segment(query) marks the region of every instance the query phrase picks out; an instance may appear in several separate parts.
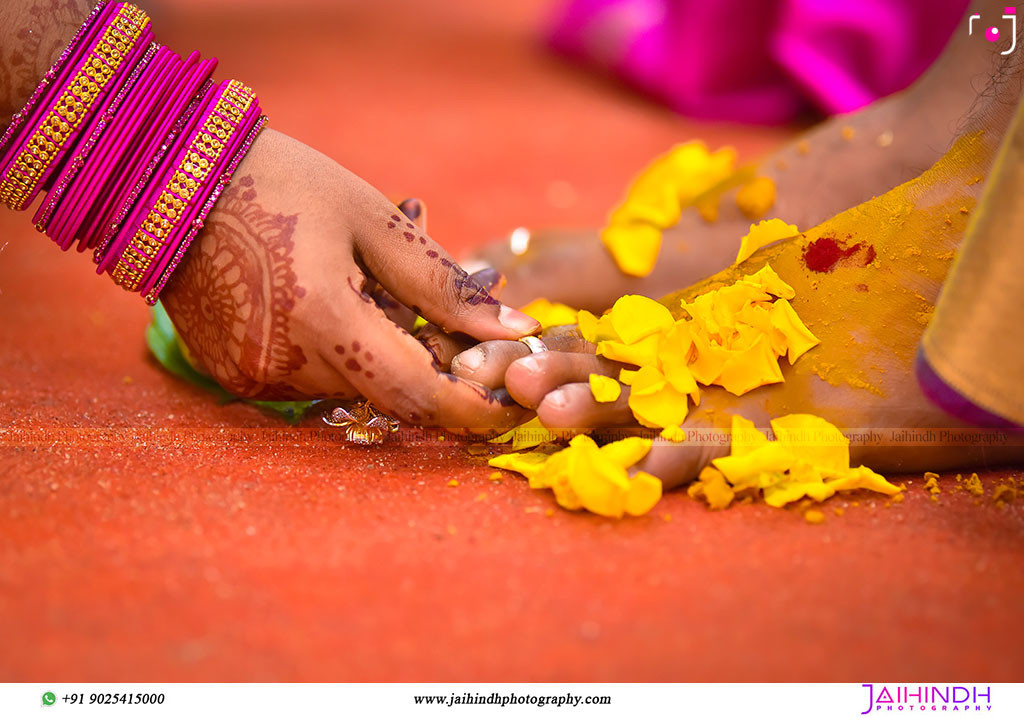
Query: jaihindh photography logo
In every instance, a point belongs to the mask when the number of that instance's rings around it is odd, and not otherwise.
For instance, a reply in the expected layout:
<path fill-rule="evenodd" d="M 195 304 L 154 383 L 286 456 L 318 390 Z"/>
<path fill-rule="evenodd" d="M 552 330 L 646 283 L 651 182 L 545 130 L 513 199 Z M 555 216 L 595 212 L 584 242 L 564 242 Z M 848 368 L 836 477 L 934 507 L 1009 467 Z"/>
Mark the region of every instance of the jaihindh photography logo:
<path fill-rule="evenodd" d="M 987 712 L 992 709 L 991 686 L 961 685 L 920 685 L 912 686 L 863 683 L 865 690 L 862 694 L 866 697 L 867 708 L 859 714 L 865 715 L 880 711 L 889 712 L 921 711 L 938 712 Z"/>

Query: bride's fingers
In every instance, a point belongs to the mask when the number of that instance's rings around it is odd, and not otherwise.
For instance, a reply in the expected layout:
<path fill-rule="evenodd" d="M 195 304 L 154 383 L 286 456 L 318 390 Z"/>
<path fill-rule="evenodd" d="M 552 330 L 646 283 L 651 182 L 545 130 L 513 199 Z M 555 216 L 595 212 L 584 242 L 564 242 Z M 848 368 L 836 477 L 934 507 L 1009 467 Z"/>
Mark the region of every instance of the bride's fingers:
<path fill-rule="evenodd" d="M 472 346 L 472 340 L 456 335 L 448 334 L 433 324 L 429 324 L 419 329 L 415 334 L 416 338 L 430 353 L 437 367 L 443 371 L 450 372 L 453 358 L 461 352 Z"/>
<path fill-rule="evenodd" d="M 382 286 L 401 303 L 448 332 L 463 332 L 479 340 L 512 339 L 535 333 L 540 324 L 522 312 L 503 304 L 456 263 L 447 252 L 410 221 L 397 214 L 393 204 L 357 233 L 356 245 L 360 259 Z"/>
<path fill-rule="evenodd" d="M 628 387 L 624 386 L 621 395 L 614 403 L 598 403 L 593 397 L 588 383 L 574 383 L 564 385 L 546 395 L 535 410 L 543 425 L 553 429 L 570 429 L 579 431 L 620 426 L 635 426 L 636 423 L 628 406 Z"/>
<path fill-rule="evenodd" d="M 527 356 L 511 363 L 504 375 L 505 386 L 514 399 L 521 405 L 528 408 L 537 408 L 543 400 L 545 396 L 564 384 L 587 383 L 591 373 L 617 378 L 623 365 L 589 353 L 565 353 L 548 351 Z"/>
<path fill-rule="evenodd" d="M 461 334 L 449 334 L 433 324 L 428 324 L 416 332 L 416 337 L 430 352 L 438 366 L 445 371 L 450 371 L 453 358 L 460 353 L 474 345 L 475 341 Z M 488 268 L 475 273 L 471 276 L 496 297 L 500 296 L 506 284 L 504 276 L 495 270 Z M 463 378 L 472 378 L 470 375 Z"/>
<path fill-rule="evenodd" d="M 401 212 L 421 231 L 427 231 L 427 210 L 425 201 L 416 198 L 409 198 L 404 200 L 397 205 Z"/>
<path fill-rule="evenodd" d="M 388 292 L 375 281 L 367 282 L 365 290 L 370 294 L 374 301 L 395 324 L 408 331 L 412 331 L 418 315 L 409 308 L 399 302 Z M 422 231 L 426 231 L 426 221 L 427 215 L 425 202 L 416 198 L 408 198 L 397 204 L 400 211 L 418 228 Z"/>
<path fill-rule="evenodd" d="M 335 355 L 330 356 L 333 368 L 364 395 L 385 411 L 411 423 L 455 429 L 468 428 L 482 434 L 499 433 L 519 423 L 526 415 L 526 411 L 512 402 L 505 392 L 494 392 L 478 384 L 461 379 L 439 370 L 434 364 L 431 355 L 415 338 L 392 323 L 361 289 L 362 277 L 354 276 L 346 280 L 353 291 L 348 293 L 338 312 L 349 324 L 360 327 L 359 338 L 335 348 Z"/>
<path fill-rule="evenodd" d="M 366 290 L 376 304 L 392 322 L 407 331 L 412 331 L 418 316 L 410 309 L 396 300 L 384 289 L 378 285 L 368 285 Z"/>
<path fill-rule="evenodd" d="M 452 359 L 452 374 L 481 383 L 491 388 L 505 386 L 506 372 L 512 363 L 531 354 L 531 350 L 525 343 L 518 341 L 491 341 L 481 343 L 465 351 Z M 590 345 L 577 335 L 569 332 L 553 332 L 545 335 L 542 339 L 550 352 L 569 352 L 586 351 Z"/>

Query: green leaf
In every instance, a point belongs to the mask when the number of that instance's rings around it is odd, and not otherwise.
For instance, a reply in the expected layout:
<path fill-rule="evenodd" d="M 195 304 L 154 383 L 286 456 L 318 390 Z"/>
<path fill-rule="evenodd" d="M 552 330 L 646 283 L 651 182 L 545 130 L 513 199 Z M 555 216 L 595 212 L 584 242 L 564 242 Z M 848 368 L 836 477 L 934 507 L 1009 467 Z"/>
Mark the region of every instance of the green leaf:
<path fill-rule="evenodd" d="M 148 348 L 160 364 L 171 373 L 214 394 L 220 404 L 240 400 L 263 409 L 275 412 L 288 422 L 294 424 L 299 422 L 314 401 L 263 401 L 239 398 L 226 391 L 210 377 L 196 370 L 185 357 L 179 337 L 174 326 L 161 303 L 157 302 L 152 311 L 152 320 L 146 331 L 145 337 Z"/>

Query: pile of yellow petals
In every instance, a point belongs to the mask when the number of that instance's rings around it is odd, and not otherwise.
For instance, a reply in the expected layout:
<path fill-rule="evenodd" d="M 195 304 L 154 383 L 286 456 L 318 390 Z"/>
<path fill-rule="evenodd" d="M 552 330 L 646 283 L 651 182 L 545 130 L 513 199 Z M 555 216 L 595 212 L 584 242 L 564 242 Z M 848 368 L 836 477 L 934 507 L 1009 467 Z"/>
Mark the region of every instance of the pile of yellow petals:
<path fill-rule="evenodd" d="M 703 143 L 694 141 L 679 145 L 654 160 L 634 181 L 623 203 L 613 211 L 601 237 L 620 269 L 626 274 L 640 277 L 648 275 L 655 265 L 660 248 L 662 231 L 675 225 L 679 220 L 682 209 L 697 202 L 703 194 L 709 191 L 732 174 L 735 166 L 735 151 L 729 146 L 710 153 Z"/>
<path fill-rule="evenodd" d="M 639 368 L 621 370 L 618 381 L 631 387 L 627 402 L 635 418 L 643 426 L 662 429 L 662 437 L 679 442 L 686 438 L 681 426 L 688 413 L 688 401 L 700 404 L 700 385 L 718 385 L 738 396 L 765 385 L 784 381 L 778 359 L 785 354 L 791 364 L 820 341 L 807 329 L 788 301 L 796 292 L 767 265 L 757 272 L 746 276 L 731 285 L 710 291 L 681 306 L 690 316 L 676 321 L 665 306 L 646 297 L 629 295 L 620 298 L 610 311 L 599 318 L 582 309 L 577 318 L 581 336 L 596 345 L 598 355 Z M 604 380 L 591 378 L 591 391 L 598 402 L 618 399 Z"/>
<path fill-rule="evenodd" d="M 767 505 L 778 507 L 806 498 L 821 502 L 841 491 L 865 489 L 891 496 L 900 493 L 901 489 L 866 467 L 850 468 L 849 440 L 834 426 L 820 417 L 804 414 L 793 414 L 770 421 L 775 440 L 771 441 L 749 421 L 739 416 L 733 416 L 730 456 L 712 460 L 713 467 L 706 467 L 687 491 L 691 496 L 704 498 L 712 509 L 724 509 L 738 496 L 756 497 L 761 492 Z"/>
<path fill-rule="evenodd" d="M 536 416 L 534 418 L 514 428 L 507 432 L 489 440 L 488 443 L 503 444 L 509 444 L 515 451 L 523 448 L 532 447 L 558 440 L 561 437 L 559 433 L 544 426 Z"/>
<path fill-rule="evenodd" d="M 751 225 L 748 234 L 741 239 L 741 246 L 734 264 L 742 263 L 759 249 L 767 245 L 779 240 L 796 236 L 800 233 L 796 225 L 788 224 L 779 218 L 763 221 L 755 225 Z"/>
<path fill-rule="evenodd" d="M 576 323 L 577 310 L 563 303 L 553 302 L 543 298 L 539 298 L 520 308 L 520 310 L 538 321 L 541 325 L 542 329 Z"/>
<path fill-rule="evenodd" d="M 512 453 L 494 457 L 489 462 L 490 466 L 517 472 L 526 477 L 532 489 L 552 489 L 559 506 L 571 510 L 585 509 L 602 516 L 620 518 L 625 514 L 637 516 L 647 513 L 662 497 L 662 485 L 660 480 L 642 471 L 630 476 L 626 470 L 646 456 L 652 441 L 637 437 L 632 437 L 599 447 L 588 435 L 578 435 L 562 450 L 552 451 L 550 447 L 523 453 Z"/>

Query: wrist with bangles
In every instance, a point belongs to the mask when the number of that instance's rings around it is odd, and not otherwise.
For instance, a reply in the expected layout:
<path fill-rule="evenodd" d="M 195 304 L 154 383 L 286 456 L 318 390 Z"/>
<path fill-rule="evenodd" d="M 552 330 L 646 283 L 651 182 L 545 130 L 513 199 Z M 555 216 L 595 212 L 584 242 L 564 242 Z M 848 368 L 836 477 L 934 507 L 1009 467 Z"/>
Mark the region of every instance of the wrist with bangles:
<path fill-rule="evenodd" d="M 98 273 L 108 273 L 121 288 L 141 294 L 153 305 L 266 121 L 255 92 L 235 79 L 215 84 L 210 78 L 217 64 L 216 57 L 202 60 L 196 51 L 184 58 L 155 42 L 149 16 L 131 3 L 100 1 L 0 138 L 0 201 L 12 209 L 25 210 L 41 192 L 47 194 L 33 217 L 37 230 L 48 235 L 64 251 L 77 244 L 78 251 L 92 250 Z"/>

